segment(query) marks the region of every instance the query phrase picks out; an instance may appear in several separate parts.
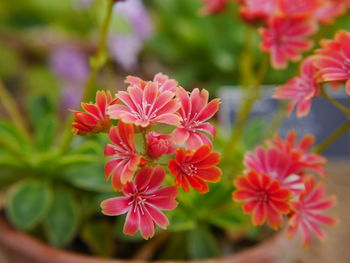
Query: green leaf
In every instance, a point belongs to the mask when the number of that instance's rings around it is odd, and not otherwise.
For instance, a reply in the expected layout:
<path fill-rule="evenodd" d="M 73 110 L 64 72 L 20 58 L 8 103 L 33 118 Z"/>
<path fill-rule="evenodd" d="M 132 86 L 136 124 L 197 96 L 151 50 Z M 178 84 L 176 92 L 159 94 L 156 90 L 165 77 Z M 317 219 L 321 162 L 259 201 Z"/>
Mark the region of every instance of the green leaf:
<path fill-rule="evenodd" d="M 212 234 L 206 227 L 202 226 L 201 226 L 189 232 L 188 237 L 188 250 L 190 259 L 195 259 L 210 258 L 215 257 L 220 255 L 220 251 L 217 243 L 214 236 Z"/>
<path fill-rule="evenodd" d="M 45 182 L 37 180 L 23 180 L 17 184 L 11 190 L 8 197 L 8 201 L 6 209 L 9 218 L 13 225 L 19 229 L 28 230 L 34 227 L 46 216 L 51 204 L 52 196 L 51 190 L 48 184 Z"/>
<path fill-rule="evenodd" d="M 36 130 L 36 146 L 42 150 L 48 150 L 49 148 L 52 144 L 55 138 L 57 127 L 57 118 L 53 115 L 47 115 L 41 119 L 38 124 L 40 128 Z"/>
<path fill-rule="evenodd" d="M 77 231 L 79 219 L 78 210 L 78 206 L 74 197 L 71 193 L 67 190 L 60 189 L 55 191 L 53 201 L 47 217 L 44 223 L 50 244 L 51 244 L 57 247 L 61 247 L 67 245 L 74 237 Z"/>
<path fill-rule="evenodd" d="M 232 205 L 232 209 L 230 209 L 227 211 L 219 214 L 215 212 L 212 216 L 208 218 L 208 221 L 215 226 L 218 227 L 222 229 L 226 229 L 234 231 L 240 229 L 245 228 L 245 226 L 249 224 L 249 220 L 247 216 L 244 215 L 239 207 Z"/>
<path fill-rule="evenodd" d="M 84 190 L 99 192 L 109 192 L 113 190 L 110 183 L 106 182 L 105 177 L 104 171 L 102 165 L 94 164 L 89 165 L 79 166 L 72 167 L 66 170 L 64 174 L 64 178 L 70 183 L 75 186 Z"/>
<path fill-rule="evenodd" d="M 14 125 L 6 121 L 2 120 L 0 120 L 0 137 L 3 142 L 15 151 L 24 152 L 22 151 L 28 150 L 24 147 L 28 147 L 27 143 L 22 134 L 18 131 Z M 7 150 L 4 148 L 0 147 L 0 150 Z"/>
<path fill-rule="evenodd" d="M 94 253 L 100 256 L 106 257 L 110 257 L 113 253 L 114 248 L 113 245 L 113 238 L 111 229 L 111 225 L 105 220 L 97 220 L 99 221 L 94 220 L 85 224 L 82 231 L 82 237 L 84 241 Z"/>
<path fill-rule="evenodd" d="M 169 226 L 169 230 L 178 232 L 179 231 L 183 231 L 192 229 L 196 227 L 196 223 L 193 219 L 189 218 L 185 213 L 183 213 L 179 208 L 168 213 L 168 217 L 170 222 Z"/>

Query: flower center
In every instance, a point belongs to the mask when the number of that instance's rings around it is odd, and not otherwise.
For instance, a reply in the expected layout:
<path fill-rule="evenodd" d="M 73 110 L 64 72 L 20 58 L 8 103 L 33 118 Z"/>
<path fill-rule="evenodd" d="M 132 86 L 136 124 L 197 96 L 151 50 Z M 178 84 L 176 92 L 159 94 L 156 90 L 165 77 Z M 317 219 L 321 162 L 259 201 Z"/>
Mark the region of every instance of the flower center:
<path fill-rule="evenodd" d="M 267 202 L 269 199 L 269 195 L 264 191 L 258 191 L 256 194 L 256 199 L 261 202 Z"/>
<path fill-rule="evenodd" d="M 197 174 L 197 168 L 191 163 L 183 163 L 180 167 L 181 171 L 185 174 L 189 176 L 193 176 Z"/>
<path fill-rule="evenodd" d="M 137 192 L 129 195 L 132 197 L 132 198 L 128 205 L 133 205 L 133 208 L 134 212 L 140 211 L 143 216 L 144 214 L 144 206 L 146 202 L 146 198 L 141 194 Z"/>

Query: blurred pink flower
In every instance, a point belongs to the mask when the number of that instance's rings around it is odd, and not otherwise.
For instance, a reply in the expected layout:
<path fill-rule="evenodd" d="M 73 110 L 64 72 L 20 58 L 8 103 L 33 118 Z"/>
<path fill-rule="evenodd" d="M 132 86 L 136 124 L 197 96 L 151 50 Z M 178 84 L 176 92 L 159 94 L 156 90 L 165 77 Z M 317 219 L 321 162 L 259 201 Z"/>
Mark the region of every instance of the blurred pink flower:
<path fill-rule="evenodd" d="M 126 124 L 120 121 L 119 121 L 118 125 L 111 128 L 109 134 L 109 138 L 113 144 L 107 144 L 104 151 L 105 156 L 112 157 L 112 159 L 107 162 L 105 166 L 105 171 L 107 180 L 112 176 L 112 184 L 115 190 L 121 190 L 126 183 L 131 181 L 136 170 L 141 160 L 141 156 L 137 153 L 134 140 L 134 129 L 132 124 Z"/>
<path fill-rule="evenodd" d="M 325 0 L 292 0 L 294 1 L 286 0 L 279 0 L 279 7 L 282 14 L 288 16 L 312 16 L 312 14 L 323 4 L 321 3 Z"/>
<path fill-rule="evenodd" d="M 278 69 L 282 69 L 286 68 L 289 60 L 293 61 L 297 61 L 301 59 L 301 53 L 309 50 L 312 46 L 312 41 L 305 39 L 317 31 L 317 25 L 315 22 L 304 17 L 274 17 L 268 20 L 268 28 L 261 28 L 260 33 L 262 40 L 261 46 L 262 50 L 271 54 L 271 63 L 274 68 Z"/>
<path fill-rule="evenodd" d="M 343 0 L 323 0 L 318 9 L 314 12 L 313 17 L 315 19 L 321 23 L 325 24 L 329 24 L 333 22 L 335 18 L 336 18 L 342 15 L 346 12 L 346 5 Z"/>
<path fill-rule="evenodd" d="M 319 74 L 322 81 L 326 81 L 335 82 L 339 83 L 340 81 L 345 83 L 345 88 L 347 93 L 350 94 L 350 33 L 343 30 L 341 30 L 336 33 L 334 40 L 327 40 L 321 41 L 321 48 L 316 51 L 315 61 L 314 65 L 319 68 Z"/>
<path fill-rule="evenodd" d="M 106 215 L 114 216 L 127 213 L 123 232 L 128 235 L 134 235 L 139 230 L 144 239 L 148 239 L 154 235 L 156 224 L 165 229 L 169 223 L 168 218 L 159 210 L 173 210 L 178 205 L 175 199 L 177 195 L 177 188 L 174 186 L 160 187 L 165 177 L 165 170 L 159 166 L 155 168 L 142 168 L 135 177 L 135 182 L 131 182 L 124 186 L 123 191 L 124 196 L 111 198 L 106 200 L 101 203 L 102 212 Z"/>
<path fill-rule="evenodd" d="M 324 211 L 334 206 L 335 202 L 335 198 L 331 197 L 325 198 L 325 189 L 324 184 L 320 183 L 316 185 L 315 181 L 312 177 L 308 177 L 310 178 L 305 179 L 305 189 L 303 193 L 299 195 L 298 200 L 291 200 L 291 216 L 289 220 L 289 226 L 288 231 L 291 236 L 293 236 L 300 232 L 303 237 L 303 243 L 305 247 L 309 246 L 311 239 L 311 233 L 313 232 L 318 238 L 323 240 L 325 238 L 325 234 L 319 226 L 320 225 L 333 225 L 336 223 L 336 219 L 330 216 L 324 215 Z"/>
<path fill-rule="evenodd" d="M 241 18 L 245 21 L 249 23 L 264 22 L 268 21 L 268 18 L 277 14 L 278 12 L 278 1 L 276 0 L 245 0 L 239 10 Z"/>
<path fill-rule="evenodd" d="M 120 119 L 126 123 L 131 123 L 143 127 L 147 127 L 157 122 L 177 126 L 180 124 L 181 118 L 176 113 L 180 106 L 178 102 L 174 97 L 174 93 L 168 90 L 160 92 L 159 88 L 160 88 L 157 82 L 147 82 L 144 88 L 134 85 L 128 87 L 127 91 L 119 91 L 116 96 L 125 104 L 123 105 L 114 105 L 109 108 L 109 113 L 112 119 Z"/>
<path fill-rule="evenodd" d="M 279 99 L 289 99 L 291 100 L 288 106 L 288 114 L 291 114 L 295 106 L 297 109 L 297 116 L 300 117 L 307 115 L 309 113 L 313 99 L 318 95 L 319 91 L 319 85 L 317 82 L 317 78 L 316 73 L 319 71 L 313 66 L 314 57 L 309 57 L 302 62 L 299 76 L 293 78 L 284 85 L 277 87 L 274 93 L 273 97 Z"/>
<path fill-rule="evenodd" d="M 209 94 L 204 88 L 201 92 L 197 88 L 193 90 L 191 94 L 189 94 L 181 87 L 177 89 L 177 96 L 180 101 L 181 106 L 178 112 L 182 118 L 180 126 L 174 130 L 173 135 L 174 139 L 177 144 L 185 144 L 186 149 L 196 149 L 204 144 L 212 145 L 211 140 L 205 134 L 201 133 L 204 132 L 210 135 L 213 140 L 216 134 L 216 128 L 206 121 L 212 118 L 219 109 L 220 99 L 213 99 L 208 103 Z"/>
<path fill-rule="evenodd" d="M 298 142 L 297 135 L 295 131 L 290 131 L 284 140 L 276 133 L 275 138 L 276 139 L 268 141 L 268 144 L 280 150 L 290 154 L 294 154 L 299 155 L 299 162 L 302 168 L 305 169 L 310 170 L 320 175 L 325 175 L 324 167 L 328 161 L 324 157 L 318 154 L 311 152 L 311 148 L 315 142 L 315 138 L 310 134 L 304 135 Z"/>
<path fill-rule="evenodd" d="M 259 173 L 263 173 L 269 176 L 271 179 L 276 180 L 281 184 L 281 187 L 288 189 L 295 194 L 297 194 L 304 189 L 304 185 L 301 176 L 301 166 L 299 163 L 299 156 L 293 153 L 289 153 L 273 148 L 264 149 L 263 147 L 257 147 L 253 153 L 249 152 L 245 154 L 244 161 L 245 166 L 250 170 L 254 170 Z"/>
<path fill-rule="evenodd" d="M 176 149 L 176 145 L 173 141 L 171 135 L 165 134 L 160 134 L 154 131 L 152 131 L 146 135 L 147 145 L 147 155 L 153 158 L 158 158 L 164 154 L 172 154 L 174 153 Z"/>

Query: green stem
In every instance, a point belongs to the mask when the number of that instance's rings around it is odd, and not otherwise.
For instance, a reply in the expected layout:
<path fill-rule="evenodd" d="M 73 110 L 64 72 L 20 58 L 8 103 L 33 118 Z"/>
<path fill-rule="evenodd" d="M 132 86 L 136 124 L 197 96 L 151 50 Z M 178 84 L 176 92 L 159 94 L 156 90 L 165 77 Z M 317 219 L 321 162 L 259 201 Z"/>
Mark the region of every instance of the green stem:
<path fill-rule="evenodd" d="M 340 137 L 347 131 L 350 129 L 350 121 L 347 121 L 346 123 L 341 126 L 336 130 L 327 138 L 315 148 L 314 152 L 317 153 L 321 153 L 325 151 L 328 147 Z"/>
<path fill-rule="evenodd" d="M 335 99 L 330 96 L 329 96 L 324 87 L 323 86 L 320 90 L 320 95 L 330 102 L 332 104 L 341 111 L 348 117 L 350 116 L 350 109 L 346 107 Z"/>
<path fill-rule="evenodd" d="M 105 64 L 107 60 L 106 45 L 107 37 L 111 21 L 113 8 L 114 0 L 107 0 L 107 6 L 106 13 L 105 17 L 103 21 L 102 28 L 99 41 L 97 50 L 95 55 L 91 59 L 90 67 L 91 65 L 91 71 L 88 79 L 85 86 L 84 93 L 82 101 L 87 101 L 92 98 L 95 92 L 95 86 L 97 75 L 99 71 Z"/>
<path fill-rule="evenodd" d="M 273 118 L 270 123 L 266 129 L 264 134 L 264 138 L 268 139 L 269 138 L 280 128 L 282 123 L 285 118 L 287 109 L 287 103 L 285 102 L 280 102 Z"/>
<path fill-rule="evenodd" d="M 95 86 L 97 75 L 99 71 L 105 64 L 107 59 L 106 50 L 106 45 L 107 37 L 111 21 L 114 1 L 112 0 L 108 0 L 107 4 L 106 13 L 103 23 L 97 50 L 94 56 L 91 57 L 91 61 L 90 65 L 91 69 L 89 76 L 84 88 L 84 93 L 82 99 L 83 102 L 86 102 L 90 100 L 95 92 Z M 70 125 L 73 120 L 73 117 L 70 117 L 67 121 L 66 128 L 63 134 L 61 144 L 58 153 L 61 154 L 66 151 L 69 147 L 72 140 L 73 136 Z"/>
<path fill-rule="evenodd" d="M 248 118 L 255 103 L 261 96 L 261 84 L 266 73 L 268 66 L 268 61 L 266 55 L 262 60 L 259 68 L 258 73 L 253 85 L 246 88 L 242 87 L 241 91 L 243 95 L 242 103 L 238 112 L 237 116 L 230 139 L 224 151 L 223 156 L 227 156 L 233 151 L 234 151 L 237 144 L 239 140 L 240 140 L 245 129 Z"/>
<path fill-rule="evenodd" d="M 21 132 L 25 139 L 29 139 L 30 135 L 25 126 L 25 122 L 22 116 L 18 110 L 16 103 L 10 94 L 5 87 L 1 79 L 0 80 L 0 100 L 2 104 L 10 116 L 12 121 L 19 131 Z"/>

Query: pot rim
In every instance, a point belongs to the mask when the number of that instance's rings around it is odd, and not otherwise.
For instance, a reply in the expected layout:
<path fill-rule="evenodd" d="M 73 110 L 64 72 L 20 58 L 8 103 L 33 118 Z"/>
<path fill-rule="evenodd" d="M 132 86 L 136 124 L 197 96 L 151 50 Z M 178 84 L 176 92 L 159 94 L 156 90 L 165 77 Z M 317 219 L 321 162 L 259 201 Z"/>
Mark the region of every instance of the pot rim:
<path fill-rule="evenodd" d="M 255 246 L 248 248 L 236 253 L 218 258 L 188 261 L 169 260 L 163 261 L 150 261 L 102 258 L 95 256 L 90 256 L 53 247 L 43 242 L 13 228 L 7 221 L 4 216 L 0 216 L 0 246 L 9 251 L 24 255 L 28 258 L 44 263 L 182 263 L 186 262 L 199 263 L 246 263 L 257 262 L 252 259 L 262 258 L 260 262 L 273 262 L 271 261 L 263 261 L 265 256 L 272 259 L 281 257 L 281 252 L 284 256 L 290 248 L 291 242 L 285 236 L 284 231 L 280 231 L 264 241 Z"/>

